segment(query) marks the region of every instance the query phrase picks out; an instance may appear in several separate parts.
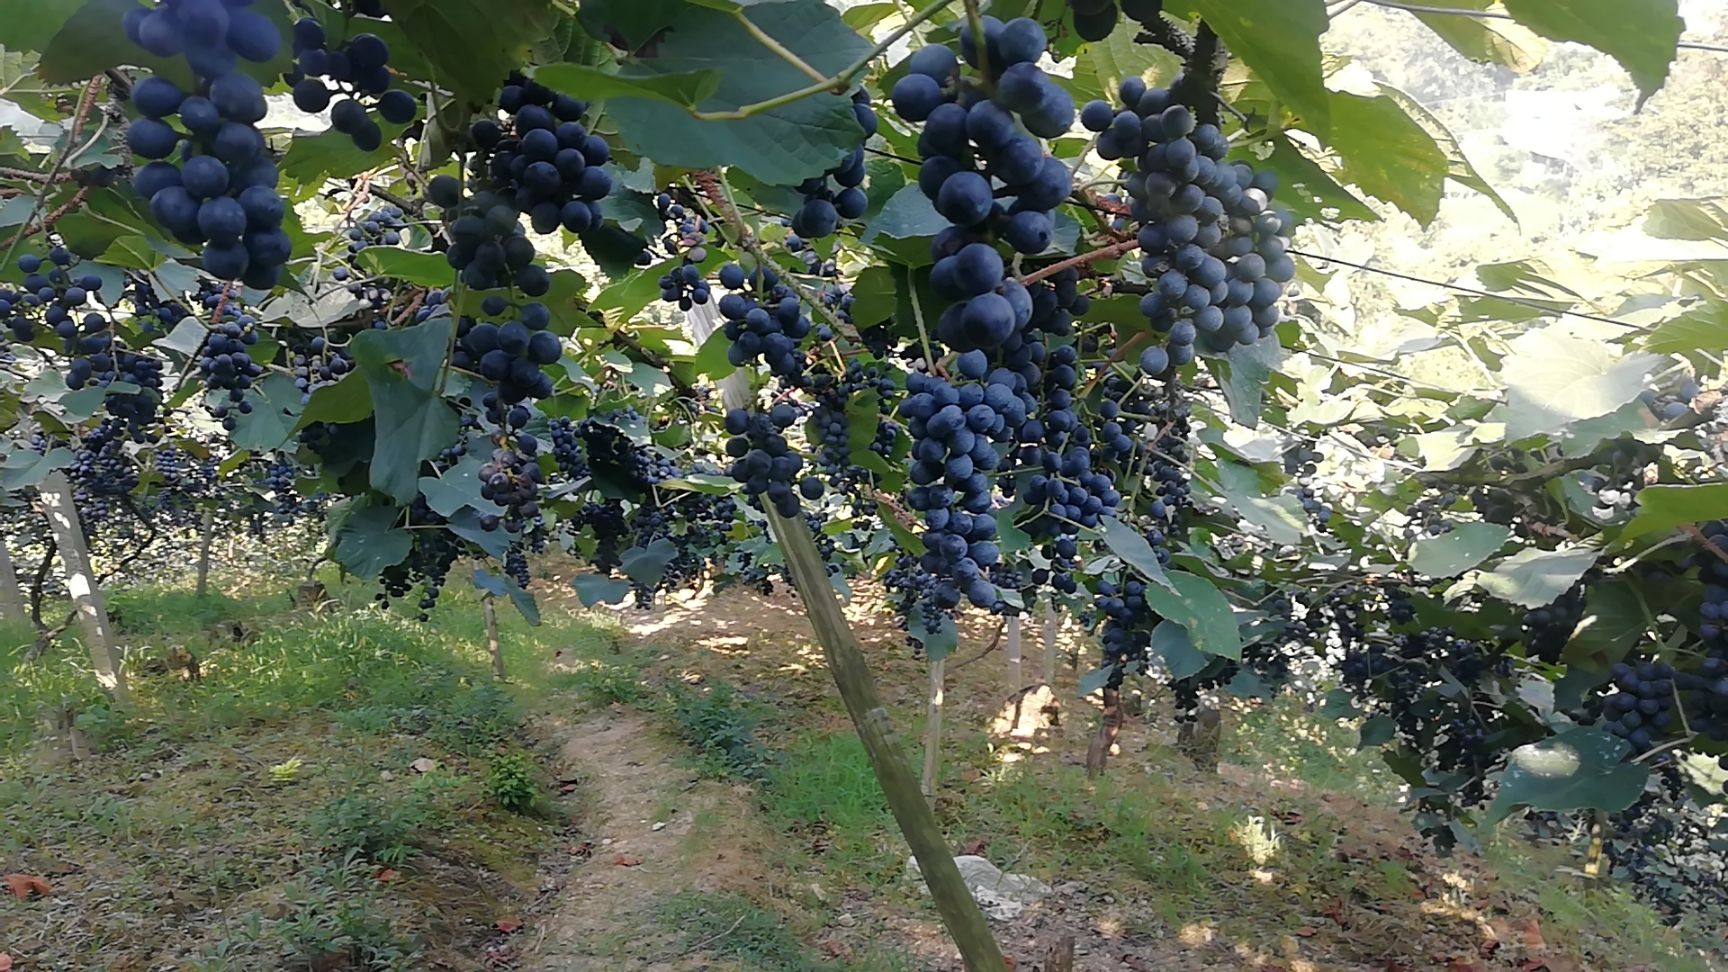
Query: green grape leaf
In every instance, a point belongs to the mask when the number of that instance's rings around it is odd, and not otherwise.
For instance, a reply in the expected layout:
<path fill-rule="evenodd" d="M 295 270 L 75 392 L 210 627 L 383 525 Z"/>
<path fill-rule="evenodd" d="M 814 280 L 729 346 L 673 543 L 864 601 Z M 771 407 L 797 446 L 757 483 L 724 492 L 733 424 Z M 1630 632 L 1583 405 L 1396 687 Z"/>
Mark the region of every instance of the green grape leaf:
<path fill-rule="evenodd" d="M 1637 342 L 1645 350 L 1661 354 L 1685 354 L 1702 351 L 1715 353 L 1728 346 L 1728 303 L 1709 299 L 1648 328 Z"/>
<path fill-rule="evenodd" d="M 1390 716 L 1376 715 L 1363 720 L 1359 730 L 1358 750 L 1382 746 L 1391 741 L 1396 735 L 1396 722 Z"/>
<path fill-rule="evenodd" d="M 1229 602 L 1214 584 L 1204 578 L 1181 571 L 1172 571 L 1165 575 L 1169 588 L 1156 584 L 1146 585 L 1145 597 L 1151 609 L 1164 618 L 1185 628 L 1192 647 L 1201 652 L 1233 659 L 1240 659 L 1243 645 L 1240 630 Z"/>
<path fill-rule="evenodd" d="M 1701 485 L 1657 485 L 1648 487 L 1638 492 L 1638 512 L 1621 531 L 1621 538 L 1626 539 L 1654 532 L 1667 531 L 1685 525 L 1702 523 L 1722 517 L 1728 509 L 1728 483 Z"/>
<path fill-rule="evenodd" d="M 231 412 L 236 424 L 231 436 L 235 447 L 260 452 L 273 451 L 285 445 L 298 428 L 303 407 L 301 393 L 290 376 L 280 373 L 271 373 L 249 391 L 246 398 L 252 407 L 251 413 Z"/>
<path fill-rule="evenodd" d="M 412 537 L 409 531 L 396 525 L 400 510 L 393 505 L 348 508 L 335 521 L 335 559 L 351 572 L 364 579 L 376 578 L 384 569 L 399 563 L 408 556 L 412 545 Z"/>
<path fill-rule="evenodd" d="M 1421 538 L 1413 543 L 1407 561 L 1411 569 L 1420 574 L 1434 578 L 1446 578 L 1455 576 L 1481 563 L 1500 549 L 1512 537 L 1512 531 L 1506 527 L 1486 522 L 1469 522 L 1460 524 L 1450 531 L 1438 536 Z"/>
<path fill-rule="evenodd" d="M 1154 628 L 1151 638 L 1151 648 L 1154 653 L 1162 657 L 1172 678 L 1181 679 L 1198 674 L 1211 663 L 1211 657 L 1195 649 L 1186 627 L 1169 620 L 1163 620 Z"/>
<path fill-rule="evenodd" d="M 620 76 L 637 80 L 710 71 L 721 78 L 718 88 L 699 105 L 706 112 L 732 111 L 810 86 L 810 77 L 769 50 L 745 28 L 743 17 L 818 71 L 833 74 L 848 66 L 869 50 L 869 43 L 842 22 L 837 11 L 816 0 L 754 5 L 737 14 L 693 7 L 680 15 L 674 28 L 647 54 L 625 65 Z M 737 168 L 768 184 L 794 184 L 832 168 L 864 139 L 847 97 L 821 92 L 737 120 L 698 120 L 676 105 L 644 97 L 616 97 L 608 103 L 608 115 L 628 148 L 665 166 L 704 168 L 724 165 Z"/>
<path fill-rule="evenodd" d="M 1102 517 L 1098 528 L 1102 539 L 1115 555 L 1150 580 L 1173 591 L 1175 587 L 1165 573 L 1152 546 L 1140 532 L 1112 517 Z"/>
<path fill-rule="evenodd" d="M 1511 342 L 1510 354 L 1504 359 L 1499 375 L 1506 387 L 1507 402 L 1495 413 L 1506 425 L 1507 441 L 1516 441 L 1533 435 L 1559 433 L 1575 422 L 1607 414 L 1628 403 L 1647 387 L 1648 374 L 1667 363 L 1658 356 L 1640 353 L 1620 355 L 1606 342 L 1564 334 L 1556 327 L 1524 333 Z"/>
<path fill-rule="evenodd" d="M 573 578 L 571 583 L 583 605 L 589 607 L 620 603 L 631 594 L 631 586 L 628 581 L 597 574 L 581 574 Z"/>
<path fill-rule="evenodd" d="M 351 340 L 351 352 L 371 391 L 377 426 L 369 477 L 372 486 L 401 503 L 409 503 L 418 493 L 420 462 L 433 457 L 455 440 L 460 427 L 456 414 L 437 392 L 454 322 L 449 317 L 437 317 L 409 328 L 363 331 Z"/>
<path fill-rule="evenodd" d="M 1581 578 L 1600 556 L 1602 551 L 1594 546 L 1561 547 L 1551 551 L 1529 548 L 1503 560 L 1490 572 L 1476 574 L 1477 586 L 1504 600 L 1528 608 L 1534 608 L 1552 603 Z"/>
<path fill-rule="evenodd" d="M 621 569 L 631 580 L 648 587 L 655 587 L 664 575 L 665 569 L 678 554 L 678 548 L 674 542 L 664 537 L 653 541 L 645 547 L 637 546 L 624 551 L 620 557 Z"/>
<path fill-rule="evenodd" d="M 1193 6 L 1208 25 L 1214 29 L 1229 51 L 1246 63 L 1279 99 L 1301 117 L 1300 127 L 1323 137 L 1329 133 L 1331 109 L 1324 84 L 1319 38 L 1328 28 L 1325 0 L 1194 0 Z"/>
<path fill-rule="evenodd" d="M 1500 788 L 1484 817 L 1484 825 L 1493 826 L 1521 807 L 1552 811 L 1595 809 L 1613 812 L 1627 808 L 1642 795 L 1650 771 L 1646 766 L 1621 762 L 1629 749 L 1627 742 L 1594 728 L 1578 728 L 1514 749 L 1505 768 L 1498 776 Z"/>
<path fill-rule="evenodd" d="M 927 658 L 931 662 L 939 661 L 953 654 L 958 646 L 958 631 L 952 617 L 943 616 L 936 631 L 927 631 L 921 621 L 915 621 L 909 631 L 909 636 L 918 642 L 923 648 Z"/>
<path fill-rule="evenodd" d="M 1548 46 L 1543 39 L 1515 22 L 1496 18 L 1480 18 L 1463 15 L 1416 12 L 1416 16 L 1456 51 L 1475 62 L 1500 65 L 1520 74 L 1527 73 L 1541 63 L 1546 55 Z M 1496 0 L 1449 0 L 1444 6 L 1486 12 Z"/>
<path fill-rule="evenodd" d="M 930 201 L 916 185 L 907 185 L 895 192 L 875 217 L 870 219 L 858 241 L 909 267 L 920 267 L 932 262 L 927 241 L 949 225 L 948 221 L 935 211 Z"/>
<path fill-rule="evenodd" d="M 455 280 L 455 272 L 443 254 L 384 246 L 368 246 L 357 255 L 357 260 L 373 274 L 435 288 L 450 286 Z"/>
<path fill-rule="evenodd" d="M 552 34 L 560 16 L 547 0 L 383 0 L 390 18 L 414 48 L 424 55 L 441 86 L 455 91 L 461 101 L 490 103 L 509 74 L 522 66 L 533 43 Z"/>
<path fill-rule="evenodd" d="M 1549 40 L 1583 43 L 1609 54 L 1631 75 L 1640 92 L 1638 107 L 1664 85 L 1685 25 L 1678 13 L 1677 0 L 1504 0 L 1505 9 L 1520 23 Z"/>
<path fill-rule="evenodd" d="M 1117 670 L 1117 666 L 1113 664 L 1096 669 L 1090 670 L 1081 676 L 1078 681 L 1077 692 L 1078 697 L 1085 698 L 1103 689 L 1115 674 Z"/>
<path fill-rule="evenodd" d="M 610 72 L 588 65 L 569 63 L 540 65 L 531 72 L 534 79 L 551 88 L 585 99 L 605 99 L 617 97 L 641 97 L 693 109 L 715 94 L 721 82 L 721 76 L 718 71 L 708 70 L 632 77 Z"/>
<path fill-rule="evenodd" d="M 1341 177 L 1375 197 L 1390 202 L 1426 226 L 1436 217 L 1451 163 L 1430 134 L 1393 99 L 1383 95 L 1372 97 L 1334 91 L 1330 97 L 1332 122 L 1330 144 L 1343 160 Z"/>
<path fill-rule="evenodd" d="M 1204 358 L 1207 367 L 1216 376 L 1227 403 L 1232 420 L 1248 429 L 1258 428 L 1263 408 L 1265 383 L 1281 364 L 1284 355 L 1276 332 L 1250 345 L 1236 345 L 1223 357 Z"/>

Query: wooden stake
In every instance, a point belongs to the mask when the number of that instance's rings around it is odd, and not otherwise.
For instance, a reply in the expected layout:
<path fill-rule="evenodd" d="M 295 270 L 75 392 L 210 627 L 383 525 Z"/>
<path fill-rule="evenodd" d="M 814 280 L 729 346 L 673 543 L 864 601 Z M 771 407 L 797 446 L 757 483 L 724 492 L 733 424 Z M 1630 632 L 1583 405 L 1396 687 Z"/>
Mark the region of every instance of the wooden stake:
<path fill-rule="evenodd" d="M 925 733 L 923 771 L 921 779 L 921 790 L 927 802 L 934 808 L 936 799 L 936 790 L 939 774 L 941 733 L 943 712 L 946 657 L 931 662 L 929 669 L 929 693 L 927 707 L 927 724 Z"/>
<path fill-rule="evenodd" d="M 1024 687 L 1023 676 L 1023 659 L 1021 635 L 1021 616 L 1015 615 L 1008 618 L 1004 651 L 1007 686 L 1007 692 L 1011 695 L 1021 692 Z"/>
<path fill-rule="evenodd" d="M 120 656 L 106 607 L 92 567 L 79 516 L 74 504 L 72 486 L 62 471 L 56 470 L 48 474 L 38 488 L 41 504 L 50 524 L 66 574 L 67 585 L 83 628 L 91 662 L 99 683 L 120 705 L 130 705 L 130 696 Z"/>
<path fill-rule="evenodd" d="M 1089 749 L 1087 761 L 1088 777 L 1096 777 L 1102 774 L 1110 752 L 1118 736 L 1123 719 L 1120 689 L 1107 687 L 1102 690 L 1103 709 L 1101 723 Z"/>
<path fill-rule="evenodd" d="M 939 825 L 904 754 L 863 653 L 845 617 L 807 523 L 801 518 L 783 518 L 769 506 L 766 512 L 772 534 L 777 541 L 838 690 L 861 739 L 875 775 L 968 972 L 1006 972 L 1007 966 L 985 917 L 962 878 Z M 696 343 L 699 347 L 721 323 L 713 303 L 692 308 L 686 317 Z M 729 408 L 747 408 L 750 404 L 748 381 L 740 370 L 720 383 L 724 404 Z"/>
<path fill-rule="evenodd" d="M 196 596 L 200 598 L 207 596 L 211 549 L 212 547 L 214 514 L 212 509 L 206 508 L 202 513 L 200 521 L 200 536 L 196 578 Z"/>
<path fill-rule="evenodd" d="M 1042 675 L 1044 683 L 1053 687 L 1055 683 L 1058 654 L 1057 642 L 1058 638 L 1057 614 L 1053 603 L 1047 600 L 1044 607 L 1043 634 L 1044 649 L 1043 654 Z"/>
<path fill-rule="evenodd" d="M 0 537 L 0 619 L 18 622 L 27 622 L 29 617 L 11 558 L 3 539 Z"/>
<path fill-rule="evenodd" d="M 501 681 L 506 679 L 505 665 L 498 633 L 495 602 L 494 597 L 490 592 L 481 596 L 488 650 L 495 677 Z"/>

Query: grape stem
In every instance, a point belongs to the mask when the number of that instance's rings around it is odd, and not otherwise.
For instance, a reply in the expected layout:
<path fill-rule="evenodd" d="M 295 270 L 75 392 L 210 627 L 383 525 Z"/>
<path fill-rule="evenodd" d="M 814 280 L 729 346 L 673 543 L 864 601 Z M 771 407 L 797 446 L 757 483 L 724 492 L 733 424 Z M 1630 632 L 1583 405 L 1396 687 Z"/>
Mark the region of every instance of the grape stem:
<path fill-rule="evenodd" d="M 821 77 L 810 85 L 778 96 L 731 110 L 710 112 L 693 110 L 689 111 L 691 117 L 704 121 L 732 121 L 746 119 L 818 94 L 840 92 L 875 59 L 912 31 L 944 10 L 953 0 L 937 0 L 930 5 L 920 10 L 857 60 L 833 76 Z"/>
<path fill-rule="evenodd" d="M 1028 286 L 1069 269 L 1122 255 L 1138 247 L 1138 240 L 1127 240 L 1096 250 L 1081 254 L 1042 268 L 1021 279 L 1022 284 Z"/>

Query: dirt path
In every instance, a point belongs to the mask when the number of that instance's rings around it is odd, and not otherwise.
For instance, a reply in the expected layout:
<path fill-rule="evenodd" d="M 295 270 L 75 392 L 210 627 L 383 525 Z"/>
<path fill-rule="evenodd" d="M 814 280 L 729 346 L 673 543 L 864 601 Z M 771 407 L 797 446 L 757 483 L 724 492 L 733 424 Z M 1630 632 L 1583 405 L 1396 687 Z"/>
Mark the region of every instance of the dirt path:
<path fill-rule="evenodd" d="M 522 949 L 520 968 L 528 972 L 587 972 L 591 970 L 678 970 L 714 967 L 686 950 L 655 916 L 666 900 L 679 893 L 744 890 L 762 879 L 746 798 L 731 786 L 701 779 L 678 760 L 678 744 L 661 733 L 647 714 L 615 707 L 559 729 L 561 777 L 576 780 L 582 845 L 552 904 L 537 921 L 537 938 Z"/>

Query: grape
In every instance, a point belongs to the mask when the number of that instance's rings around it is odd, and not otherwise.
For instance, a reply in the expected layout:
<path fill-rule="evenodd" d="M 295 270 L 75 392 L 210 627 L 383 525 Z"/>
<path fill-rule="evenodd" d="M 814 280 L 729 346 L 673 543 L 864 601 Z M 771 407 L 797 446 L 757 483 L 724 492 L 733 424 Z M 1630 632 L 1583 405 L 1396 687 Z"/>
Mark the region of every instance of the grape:
<path fill-rule="evenodd" d="M 126 136 L 133 153 L 146 158 L 166 158 L 180 146 L 182 137 L 161 119 L 177 111 L 187 132 L 178 175 L 171 174 L 172 162 L 141 166 L 133 185 L 148 201 L 152 217 L 184 244 L 205 244 L 204 268 L 214 275 L 266 290 L 276 285 L 291 250 L 279 228 L 284 207 L 244 206 L 236 200 L 245 189 L 275 189 L 276 171 L 264 139 L 254 126 L 267 111 L 262 89 L 255 79 L 234 69 L 237 58 L 260 62 L 273 58 L 281 42 L 273 25 L 259 13 L 243 10 L 232 13 L 218 0 L 188 0 L 172 5 L 162 5 L 125 21 L 128 39 L 161 57 L 185 53 L 198 82 L 188 97 L 174 83 L 154 75 L 140 79 L 132 88 L 132 102 L 143 117 L 131 122 Z"/>
<path fill-rule="evenodd" d="M 292 32 L 294 67 L 284 74 L 284 81 L 292 87 L 295 106 L 308 113 L 320 113 L 330 106 L 332 127 L 349 136 L 355 147 L 368 153 L 382 146 L 383 132 L 369 112 L 372 108 L 388 123 L 405 125 L 413 122 L 418 112 L 418 102 L 408 90 L 392 89 L 388 64 L 390 53 L 387 43 L 375 34 L 363 32 L 352 35 L 338 49 L 329 49 L 327 36 L 319 23 L 308 17 L 297 21 Z"/>
<path fill-rule="evenodd" d="M 561 227 L 579 233 L 600 227 L 604 218 L 599 201 L 611 191 L 611 177 L 602 166 L 611 158 L 608 143 L 579 124 L 587 105 L 520 76 L 513 76 L 499 92 L 498 106 L 510 114 L 508 132 L 494 119 L 483 119 L 471 126 L 470 137 L 480 149 L 470 163 L 473 184 L 483 188 L 445 210 L 450 243 L 446 256 L 471 288 L 484 289 L 514 285 L 534 297 L 548 292 L 551 282 L 543 269 L 531 266 L 536 250 L 519 223 L 525 213 L 536 231 L 549 234 Z M 447 198 L 452 194 L 447 183 L 438 192 Z"/>
<path fill-rule="evenodd" d="M 804 459 L 792 450 L 783 432 L 796 421 L 797 411 L 789 407 L 779 407 L 771 414 L 754 413 L 741 409 L 730 409 L 725 418 L 725 427 L 732 436 L 726 444 L 726 453 L 734 459 L 729 474 L 743 486 L 746 494 L 755 498 L 764 497 L 781 516 L 794 517 L 800 510 L 799 496 L 795 488 L 804 464 Z"/>
<path fill-rule="evenodd" d="M 483 401 L 488 419 L 494 423 L 520 429 L 528 420 L 528 411 L 521 403 L 550 396 L 553 390 L 552 379 L 540 369 L 556 362 L 562 356 L 562 343 L 546 329 L 551 316 L 543 304 L 529 303 L 521 308 L 518 319 L 502 323 L 480 322 L 466 315 L 458 322 L 456 351 L 452 358 L 453 367 L 476 372 L 497 387 L 485 395 Z"/>
<path fill-rule="evenodd" d="M 717 305 L 724 320 L 723 330 L 731 345 L 728 351 L 728 360 L 737 367 L 758 359 L 767 364 L 773 374 L 794 383 L 801 381 L 805 363 L 800 344 L 814 328 L 802 302 L 771 268 L 761 268 L 749 275 L 739 266 L 722 267 L 719 277 L 722 283 L 742 278 L 743 287 L 723 297 Z"/>
<path fill-rule="evenodd" d="M 819 177 L 808 180 L 799 187 L 806 201 L 792 217 L 790 227 L 796 235 L 806 240 L 816 239 L 830 235 L 837 229 L 842 219 L 858 219 L 864 214 L 868 200 L 861 187 L 865 179 L 864 150 L 860 147 L 853 150 L 842 162 Z M 877 132 L 877 119 L 869 107 L 867 93 L 861 90 L 852 97 L 855 117 L 863 128 L 863 135 L 867 139 Z"/>

